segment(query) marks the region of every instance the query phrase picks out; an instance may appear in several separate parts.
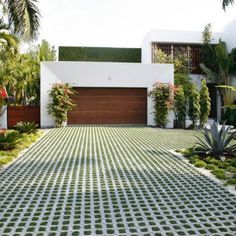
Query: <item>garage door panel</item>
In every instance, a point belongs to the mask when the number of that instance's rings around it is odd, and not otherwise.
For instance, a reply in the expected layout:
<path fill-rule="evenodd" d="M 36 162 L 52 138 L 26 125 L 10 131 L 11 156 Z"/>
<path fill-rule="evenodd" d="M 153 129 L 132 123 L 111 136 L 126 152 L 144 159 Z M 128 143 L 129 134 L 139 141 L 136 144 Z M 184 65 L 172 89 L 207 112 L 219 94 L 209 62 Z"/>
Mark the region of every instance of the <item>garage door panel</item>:
<path fill-rule="evenodd" d="M 105 96 L 116 96 L 114 97 L 121 96 L 137 96 L 145 94 L 145 95 L 147 94 L 147 90 L 146 89 L 134 88 L 76 88 L 77 94 L 83 96 L 104 96 L 105 93 Z"/>
<path fill-rule="evenodd" d="M 68 124 L 147 124 L 147 89 L 133 88 L 74 88 L 77 92 L 73 97 L 74 101 L 78 104 L 73 110 L 68 113 Z"/>
<path fill-rule="evenodd" d="M 96 105 L 89 103 L 79 105 L 78 107 L 73 110 L 77 112 L 88 111 L 86 110 L 90 111 L 91 109 L 94 111 L 118 111 L 116 110 L 123 111 L 127 111 L 128 108 L 129 112 L 131 110 L 135 110 L 142 109 L 140 110 L 146 109 L 146 104 L 140 103 L 129 103 L 125 104 L 125 106 L 121 103 L 113 103 L 98 102 Z"/>
<path fill-rule="evenodd" d="M 96 102 L 120 102 L 118 103 L 125 102 L 131 103 L 134 102 L 138 102 L 145 103 L 145 101 L 143 101 L 144 96 L 121 96 L 117 97 L 107 96 L 90 96 L 84 97 L 86 96 L 80 97 L 78 95 L 78 98 L 76 97 L 73 98 L 77 100 L 81 103 L 82 102 L 98 103 Z"/>

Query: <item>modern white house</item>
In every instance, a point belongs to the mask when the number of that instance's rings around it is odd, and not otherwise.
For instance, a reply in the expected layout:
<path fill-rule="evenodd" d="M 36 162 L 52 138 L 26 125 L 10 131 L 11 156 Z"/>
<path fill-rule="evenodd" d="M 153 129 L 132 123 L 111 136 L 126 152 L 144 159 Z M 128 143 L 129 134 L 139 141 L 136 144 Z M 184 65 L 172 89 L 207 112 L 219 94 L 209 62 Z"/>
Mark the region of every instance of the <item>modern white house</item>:
<path fill-rule="evenodd" d="M 68 83 L 80 93 L 75 99 L 78 105 L 73 111 L 68 113 L 68 124 L 105 124 L 109 123 L 116 124 L 133 124 L 154 125 L 153 102 L 147 95 L 155 82 L 174 83 L 174 69 L 172 64 L 156 64 L 153 53 L 156 48 L 160 48 L 165 52 L 170 53 L 177 47 L 186 47 L 192 50 L 194 69 L 190 77 L 199 84 L 201 76 L 199 73 L 199 50 L 201 46 L 201 32 L 185 31 L 154 30 L 148 33 L 144 38 L 141 48 L 132 49 L 106 48 L 64 47 L 64 51 L 59 47 L 59 62 L 41 62 L 41 105 L 40 109 L 41 123 L 41 127 L 49 127 L 54 126 L 54 121 L 47 111 L 47 106 L 49 102 L 48 92 L 54 83 Z M 236 46 L 236 20 L 226 26 L 222 32 L 213 33 L 213 38 L 211 43 L 217 44 L 220 38 L 227 43 L 229 51 Z M 220 118 L 220 100 L 213 83 L 208 83 L 212 98 L 212 107 L 217 107 L 217 109 L 212 109 L 212 118 Z M 0 121 L 2 127 L 7 128 L 7 114 L 5 112 Z M 174 116 L 170 112 L 168 127 L 173 127 L 173 122 Z M 70 51 L 70 56 L 63 54 Z M 236 78 L 232 83 L 236 85 Z"/>
<path fill-rule="evenodd" d="M 48 127 L 54 125 L 54 121 L 47 111 L 47 105 L 49 101 L 48 92 L 54 83 L 67 83 L 80 93 L 75 99 L 78 106 L 73 111 L 68 113 L 68 124 L 82 124 L 89 123 L 104 124 L 108 123 L 121 124 L 139 124 L 154 125 L 153 104 L 152 100 L 147 95 L 155 82 L 173 83 L 174 79 L 174 69 L 172 64 L 156 64 L 154 57 L 154 49 L 159 48 L 168 53 L 179 47 L 183 47 L 191 49 L 194 69 L 190 75 L 193 80 L 200 84 L 201 75 L 199 74 L 200 52 L 202 36 L 201 32 L 185 31 L 178 31 L 156 30 L 148 33 L 144 38 L 141 49 L 141 53 L 136 57 L 135 61 L 124 62 L 121 55 L 122 62 L 117 57 L 114 61 L 110 61 L 109 57 L 101 59 L 108 48 L 95 48 L 87 55 L 91 48 L 87 48 L 79 47 L 78 56 L 76 53 L 77 47 L 65 47 L 59 50 L 59 62 L 41 62 L 41 127 Z M 222 32 L 213 33 L 212 44 L 217 44 L 221 39 L 226 42 L 230 49 L 236 46 L 236 34 L 233 28 L 236 28 L 236 20 L 227 25 Z M 217 107 L 217 109 L 212 109 L 212 118 L 220 118 L 220 100 L 213 83 L 208 83 L 212 98 L 212 107 Z M 168 127 L 173 127 L 173 114 L 170 112 Z M 64 56 L 68 49 L 75 58 Z M 114 55 L 120 55 L 120 49 L 114 49 Z M 63 59 L 60 59 L 60 51 L 63 51 L 63 55 Z"/>
<path fill-rule="evenodd" d="M 202 78 L 201 71 L 199 65 L 201 61 L 200 53 L 202 42 L 202 32 L 193 31 L 157 30 L 153 30 L 148 33 L 144 38 L 142 45 L 142 63 L 153 64 L 151 63 L 156 63 L 155 60 L 154 53 L 156 49 L 160 49 L 164 52 L 168 54 L 174 54 L 175 49 L 181 48 L 191 51 L 191 58 L 193 69 L 190 75 L 191 79 L 197 83 L 200 88 L 201 78 Z M 236 34 L 234 29 L 236 28 L 236 20 L 225 26 L 222 32 L 213 32 L 212 37 L 211 44 L 217 44 L 221 40 L 226 42 L 229 51 L 236 46 Z M 214 83 L 212 81 L 208 81 L 208 88 L 210 92 L 211 100 L 211 111 L 210 118 L 221 120 L 221 100 Z M 236 85 L 236 79 L 231 83 Z"/>

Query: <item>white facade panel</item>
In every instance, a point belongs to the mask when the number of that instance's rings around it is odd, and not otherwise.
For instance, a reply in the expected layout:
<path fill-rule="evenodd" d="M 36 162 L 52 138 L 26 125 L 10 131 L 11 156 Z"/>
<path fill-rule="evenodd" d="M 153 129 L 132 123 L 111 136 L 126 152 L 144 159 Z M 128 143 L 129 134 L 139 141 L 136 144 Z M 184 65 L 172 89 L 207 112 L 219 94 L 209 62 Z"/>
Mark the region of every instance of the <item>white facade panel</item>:
<path fill-rule="evenodd" d="M 48 92 L 53 83 L 64 82 L 69 84 L 74 87 L 101 87 L 138 88 L 147 88 L 150 92 L 154 83 L 158 81 L 165 83 L 173 83 L 174 76 L 173 73 L 173 65 L 169 64 L 150 64 L 128 63 L 91 62 L 43 62 L 41 65 L 41 127 L 53 126 L 54 122 L 47 112 L 47 105 L 49 101 Z M 154 125 L 153 103 L 151 98 L 148 97 L 147 111 L 148 117 L 147 116 L 148 125 Z M 171 115 L 168 127 L 173 127 L 173 121 Z"/>

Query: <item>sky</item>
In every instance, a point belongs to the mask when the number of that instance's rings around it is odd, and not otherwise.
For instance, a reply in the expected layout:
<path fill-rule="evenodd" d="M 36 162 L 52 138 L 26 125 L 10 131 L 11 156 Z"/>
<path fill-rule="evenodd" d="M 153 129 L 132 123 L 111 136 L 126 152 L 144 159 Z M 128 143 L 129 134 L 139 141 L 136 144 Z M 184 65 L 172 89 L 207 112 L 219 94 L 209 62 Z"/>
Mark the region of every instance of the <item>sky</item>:
<path fill-rule="evenodd" d="M 39 41 L 44 38 L 52 45 L 57 46 L 90 46 L 113 47 L 140 47 L 143 39 L 150 30 L 160 29 L 175 30 L 203 31 L 205 24 L 211 23 L 213 31 L 220 32 L 224 27 L 228 23 L 236 19 L 236 0 L 234 7 L 229 6 L 225 13 L 222 9 L 221 4 L 221 0 L 39 0 L 39 7 L 42 15 Z"/>

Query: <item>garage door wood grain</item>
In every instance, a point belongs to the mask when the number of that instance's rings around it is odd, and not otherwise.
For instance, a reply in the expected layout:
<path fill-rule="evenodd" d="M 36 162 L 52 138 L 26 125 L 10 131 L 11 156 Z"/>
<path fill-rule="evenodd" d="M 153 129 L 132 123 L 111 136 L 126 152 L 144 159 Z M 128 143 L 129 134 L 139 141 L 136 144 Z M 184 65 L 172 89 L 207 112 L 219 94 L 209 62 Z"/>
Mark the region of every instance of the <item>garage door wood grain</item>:
<path fill-rule="evenodd" d="M 68 113 L 68 124 L 147 124 L 147 88 L 75 88 L 76 94 L 72 97 L 78 106 Z"/>

